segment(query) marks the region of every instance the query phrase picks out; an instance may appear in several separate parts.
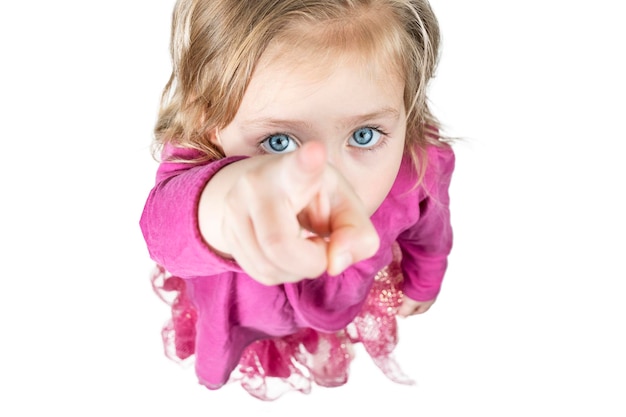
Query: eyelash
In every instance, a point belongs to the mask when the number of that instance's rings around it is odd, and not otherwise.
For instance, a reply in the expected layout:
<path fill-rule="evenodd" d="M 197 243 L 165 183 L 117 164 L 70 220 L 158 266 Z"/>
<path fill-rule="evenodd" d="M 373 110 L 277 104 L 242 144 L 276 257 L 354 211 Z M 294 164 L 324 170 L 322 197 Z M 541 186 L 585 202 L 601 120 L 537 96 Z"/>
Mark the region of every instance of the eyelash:
<path fill-rule="evenodd" d="M 300 143 L 294 138 L 294 135 L 285 132 L 279 131 L 265 135 L 261 140 L 260 139 L 257 143 L 257 147 L 259 155 L 260 154 L 271 154 L 271 153 L 265 150 L 263 146 L 263 144 L 271 138 L 271 137 L 279 135 L 284 135 L 288 137 L 292 140 L 294 140 L 300 147 Z"/>
<path fill-rule="evenodd" d="M 378 132 L 381 136 L 380 141 L 372 147 L 354 147 L 357 151 L 368 152 L 375 152 L 381 149 L 388 144 L 389 137 L 388 133 L 379 126 L 371 125 L 367 125 L 358 128 L 353 131 L 353 133 L 360 129 L 366 128 L 374 130 Z"/>
<path fill-rule="evenodd" d="M 358 130 L 366 128 L 371 129 L 377 131 L 381 135 L 381 139 L 379 141 L 375 146 L 371 147 L 362 147 L 350 146 L 354 149 L 359 152 L 373 152 L 377 151 L 386 146 L 388 141 L 389 137 L 388 133 L 379 126 L 373 125 L 367 125 L 356 128 L 352 132 L 352 134 Z M 290 138 L 296 142 L 300 147 L 300 143 L 294 138 L 294 135 L 284 132 L 279 131 L 264 135 L 266 136 L 258 142 L 257 147 L 259 154 L 265 154 L 269 153 L 263 148 L 263 143 L 273 136 L 280 135 L 284 135 Z"/>

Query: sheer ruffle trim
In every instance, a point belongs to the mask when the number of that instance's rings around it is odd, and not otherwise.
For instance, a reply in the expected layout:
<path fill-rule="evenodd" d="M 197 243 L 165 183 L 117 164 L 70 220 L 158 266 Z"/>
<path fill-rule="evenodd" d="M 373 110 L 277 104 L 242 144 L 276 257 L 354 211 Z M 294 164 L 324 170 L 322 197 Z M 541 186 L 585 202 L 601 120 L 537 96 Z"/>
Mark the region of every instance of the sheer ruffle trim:
<path fill-rule="evenodd" d="M 412 380 L 403 373 L 392 354 L 398 341 L 396 313 L 403 296 L 401 289 L 402 275 L 400 268 L 400 251 L 394 248 L 394 261 L 378 273 L 361 312 L 345 329 L 329 334 L 310 329 L 303 329 L 295 334 L 284 337 L 256 341 L 245 349 L 237 367 L 232 373 L 229 382 L 238 382 L 252 395 L 263 400 L 274 400 L 289 391 L 310 392 L 313 384 L 326 387 L 335 387 L 345 384 L 348 379 L 350 363 L 354 357 L 353 344 L 361 343 L 374 362 L 389 379 L 400 384 L 413 384 Z M 183 279 L 170 275 L 158 265 L 152 277 L 153 288 L 160 298 L 171 306 L 172 317 L 163 328 L 162 333 L 166 356 L 177 362 L 188 362 L 194 353 L 196 312 L 185 291 L 185 283 Z"/>
<path fill-rule="evenodd" d="M 181 363 L 192 356 L 195 350 L 195 339 L 196 333 L 195 326 L 197 319 L 197 313 L 195 308 L 189 299 L 185 290 L 185 283 L 183 279 L 175 276 L 171 276 L 162 266 L 157 265 L 154 270 L 151 278 L 152 286 L 159 298 L 171 307 L 172 316 L 163 327 L 161 332 L 164 346 L 164 352 L 166 356 L 173 361 Z"/>

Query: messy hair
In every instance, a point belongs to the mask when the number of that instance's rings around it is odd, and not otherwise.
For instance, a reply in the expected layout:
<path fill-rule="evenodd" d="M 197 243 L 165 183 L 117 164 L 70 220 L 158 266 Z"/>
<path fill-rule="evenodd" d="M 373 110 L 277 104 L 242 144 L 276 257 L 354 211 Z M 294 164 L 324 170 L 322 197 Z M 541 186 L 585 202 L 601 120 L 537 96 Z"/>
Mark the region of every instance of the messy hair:
<path fill-rule="evenodd" d="M 269 45 L 279 42 L 304 48 L 312 42 L 317 45 L 304 50 L 315 54 L 320 51 L 353 52 L 355 48 L 373 58 L 391 60 L 398 75 L 404 83 L 404 101 L 407 112 L 406 150 L 417 164 L 420 153 L 424 151 L 428 143 L 439 144 L 439 123 L 429 110 L 426 91 L 429 80 L 433 77 L 438 59 L 440 36 L 438 22 L 427 0 L 178 0 L 173 11 L 170 49 L 173 69 L 169 80 L 165 86 L 155 131 L 156 145 L 170 144 L 198 150 L 209 160 L 223 158 L 223 152 L 209 139 L 212 132 L 228 125 L 236 114 L 257 63 Z"/>

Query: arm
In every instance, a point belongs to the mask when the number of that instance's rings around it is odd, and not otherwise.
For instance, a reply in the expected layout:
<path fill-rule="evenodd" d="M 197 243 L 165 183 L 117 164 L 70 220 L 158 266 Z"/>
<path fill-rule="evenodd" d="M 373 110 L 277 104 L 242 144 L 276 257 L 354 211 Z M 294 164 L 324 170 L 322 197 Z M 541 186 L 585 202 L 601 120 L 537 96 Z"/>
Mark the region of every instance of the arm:
<path fill-rule="evenodd" d="M 420 216 L 416 224 L 401 234 L 397 240 L 403 253 L 401 264 L 405 277 L 404 287 L 405 301 L 399 312 L 402 316 L 425 312 L 434 302 L 440 290 L 442 282 L 447 266 L 447 259 L 452 247 L 452 230 L 450 222 L 449 199 L 448 191 L 455 162 L 453 151 L 448 147 L 439 148 L 430 147 L 428 151 L 428 164 L 420 192 Z"/>
<path fill-rule="evenodd" d="M 378 248 L 378 236 L 361 202 L 347 182 L 328 162 L 324 145 L 318 142 L 308 142 L 292 153 L 277 155 L 263 154 L 239 161 L 225 167 L 206 185 L 199 202 L 199 226 L 204 239 L 223 256 L 234 258 L 247 274 L 263 284 L 272 285 L 299 281 L 305 278 L 316 278 L 326 271 L 336 276 L 351 264 L 371 256 Z"/>
<path fill-rule="evenodd" d="M 140 223 L 152 258 L 174 274 L 185 277 L 214 275 L 227 270 L 244 271 L 259 282 L 270 285 L 317 277 L 325 271 L 336 274 L 352 264 L 372 255 L 378 249 L 378 237 L 358 198 L 345 181 L 326 161 L 325 150 L 321 144 L 310 143 L 287 155 L 264 155 L 247 158 L 228 158 L 205 165 L 197 165 L 166 162 L 162 163 L 157 174 L 157 184 L 150 194 Z M 168 148 L 165 157 L 193 158 L 193 152 Z M 306 224 L 313 231 L 328 238 L 302 236 L 302 224 Z M 348 254 L 347 262 L 342 260 L 342 254 Z"/>
<path fill-rule="evenodd" d="M 157 172 L 155 185 L 148 197 L 139 223 L 151 258 L 173 274 L 185 277 L 206 276 L 230 270 L 241 270 L 235 263 L 216 255 L 205 242 L 199 230 L 197 211 L 200 196 L 207 182 L 223 167 L 241 159 L 234 157 L 203 164 L 196 164 L 174 161 L 179 160 L 191 160 L 202 155 L 198 151 L 166 146 L 162 154 L 162 161 Z"/>

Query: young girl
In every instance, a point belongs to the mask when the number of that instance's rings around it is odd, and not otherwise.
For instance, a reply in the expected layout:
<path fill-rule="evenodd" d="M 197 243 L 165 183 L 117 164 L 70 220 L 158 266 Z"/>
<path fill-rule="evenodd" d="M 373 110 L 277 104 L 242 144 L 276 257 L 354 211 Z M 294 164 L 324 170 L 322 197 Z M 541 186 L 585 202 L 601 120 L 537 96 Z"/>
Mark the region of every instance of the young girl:
<path fill-rule="evenodd" d="M 438 138 L 439 126 L 427 107 L 426 88 L 436 66 L 440 33 L 436 20 L 427 0 L 179 0 L 174 9 L 171 45 L 173 71 L 165 90 L 155 133 L 162 156 L 155 185 L 149 196 L 140 223 L 151 257 L 160 265 L 153 279 L 158 292 L 173 291 L 177 295 L 172 303 L 173 318 L 163 332 L 170 356 L 184 359 L 194 354 L 198 381 L 213 390 L 232 380 L 239 380 L 250 393 L 262 399 L 274 399 L 287 388 L 308 392 L 312 381 L 327 387 L 346 383 L 353 342 L 360 342 L 387 376 L 400 383 L 410 383 L 390 356 L 396 343 L 396 314 L 407 316 L 428 311 L 439 293 L 452 242 L 448 190 L 455 159 L 449 145 Z"/>

